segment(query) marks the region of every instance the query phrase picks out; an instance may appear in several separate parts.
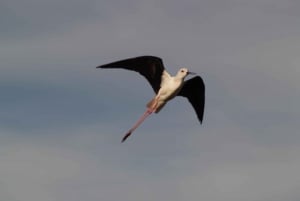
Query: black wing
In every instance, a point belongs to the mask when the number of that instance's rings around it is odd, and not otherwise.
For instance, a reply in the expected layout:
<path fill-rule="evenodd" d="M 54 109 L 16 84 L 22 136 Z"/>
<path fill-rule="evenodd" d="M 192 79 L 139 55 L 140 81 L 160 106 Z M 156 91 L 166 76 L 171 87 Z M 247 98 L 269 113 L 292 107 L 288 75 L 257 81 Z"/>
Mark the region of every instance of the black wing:
<path fill-rule="evenodd" d="M 205 100 L 205 86 L 203 81 L 201 77 L 200 76 L 196 76 L 196 77 L 186 81 L 183 87 L 179 93 L 178 94 L 179 96 L 183 96 L 187 98 L 192 105 L 195 111 L 200 122 L 201 123 L 202 123 L 204 110 Z"/>
<path fill-rule="evenodd" d="M 152 56 L 141 56 L 139 57 L 131 58 L 110 63 L 99 66 L 96 68 L 121 68 L 138 72 L 146 78 L 151 85 L 153 89 L 156 93 L 159 91 L 160 87 L 162 74 L 164 70 L 163 62 L 161 58 Z"/>

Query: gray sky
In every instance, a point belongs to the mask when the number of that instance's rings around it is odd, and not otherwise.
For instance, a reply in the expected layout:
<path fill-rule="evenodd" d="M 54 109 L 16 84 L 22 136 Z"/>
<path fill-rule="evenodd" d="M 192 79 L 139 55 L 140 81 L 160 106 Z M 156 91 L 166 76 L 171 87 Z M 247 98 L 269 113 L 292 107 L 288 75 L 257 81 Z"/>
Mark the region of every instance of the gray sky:
<path fill-rule="evenodd" d="M 300 158 L 300 119 L 299 59 L 300 45 L 300 2 L 293 0 L 189 0 L 185 1 L 169 0 L 87 1 L 53 0 L 1 0 L 0 5 L 0 90 L 1 94 L 0 133 L 0 190 L 1 200 L 12 201 L 92 201 L 101 200 L 106 201 L 199 200 L 212 201 L 298 201 L 300 197 Z M 199 124 L 192 108 L 184 98 L 173 99 L 159 114 L 151 116 L 124 144 L 119 144 L 122 136 L 145 110 L 145 105 L 154 94 L 144 78 L 135 73 L 119 70 L 98 70 L 95 66 L 116 60 L 142 55 L 153 55 L 162 57 L 167 70 L 173 75 L 181 67 L 186 67 L 202 76 L 206 84 L 207 101 L 203 125 Z"/>

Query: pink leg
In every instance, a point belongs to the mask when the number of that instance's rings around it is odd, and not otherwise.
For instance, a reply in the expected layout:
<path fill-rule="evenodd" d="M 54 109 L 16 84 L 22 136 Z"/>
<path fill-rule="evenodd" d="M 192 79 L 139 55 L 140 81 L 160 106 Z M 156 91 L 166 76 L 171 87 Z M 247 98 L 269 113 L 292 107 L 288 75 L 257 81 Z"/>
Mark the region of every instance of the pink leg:
<path fill-rule="evenodd" d="M 137 121 L 135 125 L 126 133 L 122 140 L 123 143 L 132 133 L 148 116 L 153 113 L 153 109 L 148 108 L 141 118 Z"/>

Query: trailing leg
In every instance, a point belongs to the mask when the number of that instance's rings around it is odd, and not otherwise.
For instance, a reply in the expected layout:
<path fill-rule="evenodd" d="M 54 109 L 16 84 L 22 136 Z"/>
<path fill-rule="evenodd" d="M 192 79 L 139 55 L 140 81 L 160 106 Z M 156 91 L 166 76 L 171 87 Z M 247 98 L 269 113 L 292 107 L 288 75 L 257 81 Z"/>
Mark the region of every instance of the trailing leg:
<path fill-rule="evenodd" d="M 148 116 L 153 113 L 153 109 L 149 108 L 148 108 L 142 116 L 136 123 L 125 135 L 122 140 L 123 143 L 132 133 Z"/>

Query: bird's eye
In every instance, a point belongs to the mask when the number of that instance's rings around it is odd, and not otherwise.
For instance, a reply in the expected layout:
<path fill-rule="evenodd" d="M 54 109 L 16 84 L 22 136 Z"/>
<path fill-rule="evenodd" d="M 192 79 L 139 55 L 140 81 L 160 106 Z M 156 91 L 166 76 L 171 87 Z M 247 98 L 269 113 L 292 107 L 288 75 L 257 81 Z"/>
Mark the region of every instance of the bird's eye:
<path fill-rule="evenodd" d="M 184 72 L 184 70 L 181 70 L 181 72 Z"/>

